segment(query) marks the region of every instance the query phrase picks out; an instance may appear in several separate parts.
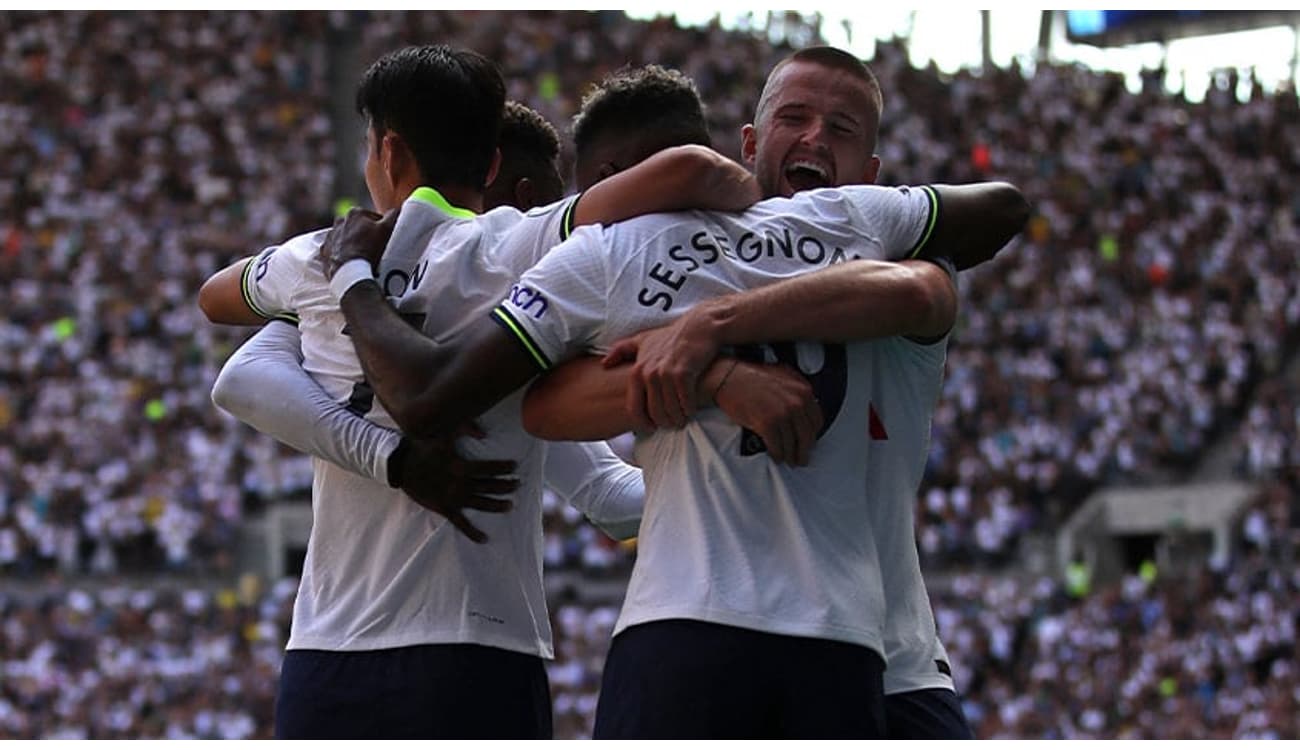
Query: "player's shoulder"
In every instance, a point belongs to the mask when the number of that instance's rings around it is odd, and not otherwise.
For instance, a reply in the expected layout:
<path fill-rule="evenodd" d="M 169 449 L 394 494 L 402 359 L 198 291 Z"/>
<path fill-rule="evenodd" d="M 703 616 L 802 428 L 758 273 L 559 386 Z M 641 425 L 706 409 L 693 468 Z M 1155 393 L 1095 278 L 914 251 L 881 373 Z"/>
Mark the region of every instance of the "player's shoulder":
<path fill-rule="evenodd" d="M 329 227 L 320 229 L 294 236 L 277 245 L 272 245 L 266 248 L 262 254 L 268 256 L 273 254 L 281 258 L 291 258 L 300 262 L 305 262 L 315 258 L 329 231 Z"/>
<path fill-rule="evenodd" d="M 496 229 L 508 229 L 515 226 L 528 215 L 513 206 L 507 205 L 502 205 L 493 208 L 478 216 L 476 220 L 482 227 Z"/>

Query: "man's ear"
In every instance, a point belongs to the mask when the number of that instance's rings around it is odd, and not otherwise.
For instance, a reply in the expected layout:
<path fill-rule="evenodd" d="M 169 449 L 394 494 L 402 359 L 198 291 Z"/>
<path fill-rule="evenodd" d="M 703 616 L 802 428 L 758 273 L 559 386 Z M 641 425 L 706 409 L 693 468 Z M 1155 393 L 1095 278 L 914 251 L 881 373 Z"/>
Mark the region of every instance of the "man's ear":
<path fill-rule="evenodd" d="M 393 185 L 399 185 L 411 171 L 418 175 L 418 169 L 412 152 L 402 137 L 392 130 L 388 130 L 385 134 L 381 143 L 381 162 L 386 176 Z"/>
<path fill-rule="evenodd" d="M 515 183 L 513 191 L 515 200 L 515 206 L 522 211 L 526 211 L 536 206 L 534 185 L 531 179 L 526 177 L 522 177 Z"/>
<path fill-rule="evenodd" d="M 879 157 L 873 154 L 868 165 L 861 184 L 875 184 L 878 176 L 881 165 L 881 161 Z"/>
<path fill-rule="evenodd" d="M 500 169 L 502 158 L 501 149 L 495 148 L 492 161 L 486 176 L 484 187 L 491 185 L 496 178 Z"/>
<path fill-rule="evenodd" d="M 742 148 L 741 153 L 743 162 L 751 165 L 754 163 L 756 155 L 756 131 L 753 124 L 746 124 L 742 126 Z"/>

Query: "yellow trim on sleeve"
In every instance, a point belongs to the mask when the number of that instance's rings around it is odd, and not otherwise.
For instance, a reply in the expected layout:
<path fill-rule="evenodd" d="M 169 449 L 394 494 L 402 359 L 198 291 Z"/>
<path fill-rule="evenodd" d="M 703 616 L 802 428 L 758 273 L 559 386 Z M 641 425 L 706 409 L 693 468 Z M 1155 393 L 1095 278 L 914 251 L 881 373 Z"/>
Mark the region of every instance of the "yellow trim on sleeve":
<path fill-rule="evenodd" d="M 252 289 L 255 282 L 251 282 L 252 273 L 258 261 L 262 258 L 262 253 L 247 260 L 241 275 L 240 285 L 242 298 L 248 309 L 258 316 L 269 319 L 276 317 L 259 306 L 254 300 Z"/>
<path fill-rule="evenodd" d="M 502 306 L 499 306 L 492 311 L 492 318 L 515 336 L 539 367 L 543 370 L 549 370 L 552 366 L 549 360 L 524 329 L 514 319 L 512 315 Z"/>
<path fill-rule="evenodd" d="M 932 235 L 937 224 L 940 210 L 940 202 L 937 192 L 929 185 L 919 188 L 928 197 L 929 207 L 929 217 L 924 231 L 911 252 L 907 257 L 914 258 L 920 253 Z"/>

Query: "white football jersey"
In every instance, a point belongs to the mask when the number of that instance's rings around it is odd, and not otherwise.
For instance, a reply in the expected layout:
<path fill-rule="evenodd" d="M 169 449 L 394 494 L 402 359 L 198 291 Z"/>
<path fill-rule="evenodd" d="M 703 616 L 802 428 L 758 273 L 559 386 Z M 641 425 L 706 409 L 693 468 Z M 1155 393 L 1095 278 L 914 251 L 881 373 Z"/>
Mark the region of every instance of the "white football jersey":
<path fill-rule="evenodd" d="M 927 463 L 932 416 L 941 391 L 948 338 L 932 344 L 921 344 L 903 337 L 890 337 L 869 342 L 870 382 L 868 447 L 866 465 L 867 502 L 881 563 L 888 610 L 885 635 L 887 669 L 884 676 L 885 693 L 892 694 L 932 688 L 954 689 L 949 658 L 938 635 L 929 598 L 922 576 L 915 540 L 914 511 L 917 494 Z"/>
<path fill-rule="evenodd" d="M 314 460 L 313 524 L 287 648 L 292 649 L 366 650 L 432 643 L 475 643 L 551 657 L 551 635 L 542 586 L 541 477 L 546 445 L 524 434 L 520 423 L 518 394 L 479 421 L 490 435 L 485 441 L 461 440 L 463 455 L 517 460 L 523 485 L 514 495 L 515 506 L 508 514 L 467 513 L 492 539 L 487 545 L 474 544 L 441 517 L 417 505 L 400 492 L 320 460 Z M 435 191 L 423 188 L 407 199 L 379 275 L 386 290 L 403 299 L 410 320 L 430 307 L 429 332 L 458 329 L 468 316 L 485 314 L 522 269 L 495 270 L 496 259 L 510 256 L 498 243 L 518 247 L 523 269 L 563 237 L 572 200 L 524 214 L 506 207 L 480 216 L 452 207 Z M 304 366 L 335 400 L 347 401 L 358 414 L 390 427 L 394 425 L 368 387 L 316 255 L 324 230 L 295 238 L 264 251 L 246 268 L 244 290 L 249 307 L 267 317 L 296 314 L 301 329 Z"/>
<path fill-rule="evenodd" d="M 772 463 L 757 440 L 716 410 L 703 411 L 683 430 L 661 430 L 637 441 L 636 455 L 644 473 L 647 499 L 639 534 L 638 555 L 616 632 L 637 623 L 672 618 L 694 619 L 788 635 L 828 638 L 870 647 L 883 655 L 885 598 L 871 512 L 866 503 L 871 357 L 866 344 L 835 345 L 776 343 L 740 352 L 741 356 L 788 363 L 806 373 L 826 413 L 826 424 L 809 467 L 795 468 Z M 586 350 L 602 348 L 629 334 L 665 324 L 701 300 L 749 289 L 855 258 L 895 260 L 915 255 L 927 240 L 937 218 L 938 202 L 931 189 L 858 186 L 805 192 L 788 199 L 771 199 L 739 214 L 691 212 L 647 216 L 603 228 L 581 228 L 522 277 L 492 314 L 546 367 Z"/>

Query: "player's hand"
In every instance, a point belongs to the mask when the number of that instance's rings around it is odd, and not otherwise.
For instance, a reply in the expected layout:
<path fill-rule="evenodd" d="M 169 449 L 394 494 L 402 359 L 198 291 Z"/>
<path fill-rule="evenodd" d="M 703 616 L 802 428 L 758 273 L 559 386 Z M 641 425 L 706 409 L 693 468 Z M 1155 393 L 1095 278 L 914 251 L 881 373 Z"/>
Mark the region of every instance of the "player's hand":
<path fill-rule="evenodd" d="M 518 488 L 519 481 L 511 475 L 515 469 L 514 461 L 492 461 L 463 459 L 456 450 L 453 438 L 411 439 L 409 451 L 404 462 L 399 486 L 415 503 L 444 517 L 458 530 L 476 543 L 485 543 L 489 537 L 470 522 L 463 512 L 468 509 L 492 513 L 504 513 L 512 508 L 511 501 L 491 496 L 509 494 Z"/>
<path fill-rule="evenodd" d="M 382 216 L 374 211 L 354 206 L 345 216 L 337 219 L 318 251 L 327 279 L 332 279 L 336 271 L 344 264 L 352 260 L 361 259 L 370 263 L 372 270 L 377 272 L 379 261 L 391 236 L 400 209 L 395 209 Z"/>
<path fill-rule="evenodd" d="M 666 427 L 681 428 L 696 411 L 699 377 L 716 357 L 719 347 L 707 318 L 687 313 L 669 325 L 615 342 L 602 362 L 608 368 L 626 361 L 636 360 L 630 376 L 626 403 L 628 412 L 640 431 Z"/>
<path fill-rule="evenodd" d="M 759 364 L 741 361 L 737 363 L 721 383 L 715 396 L 716 403 L 733 421 L 757 434 L 764 442 L 769 456 L 776 462 L 805 467 L 809 462 L 811 451 L 824 422 L 824 416 L 807 379 L 788 366 L 777 364 Z"/>

